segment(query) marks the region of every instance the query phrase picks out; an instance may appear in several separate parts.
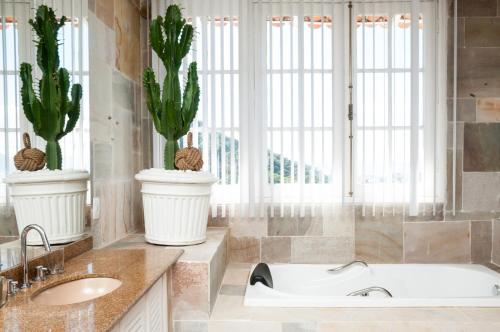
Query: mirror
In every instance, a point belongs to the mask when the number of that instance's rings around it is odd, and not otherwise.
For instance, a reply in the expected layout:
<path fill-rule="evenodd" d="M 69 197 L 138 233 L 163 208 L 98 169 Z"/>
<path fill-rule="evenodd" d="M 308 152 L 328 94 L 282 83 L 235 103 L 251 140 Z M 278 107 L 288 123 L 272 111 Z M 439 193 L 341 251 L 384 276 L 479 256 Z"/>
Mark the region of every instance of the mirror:
<path fill-rule="evenodd" d="M 37 7 L 45 3 L 54 10 L 56 18 L 59 22 L 62 16 L 66 16 L 66 22 L 58 31 L 59 54 L 60 68 L 66 68 L 69 75 L 70 87 L 80 83 L 82 90 L 79 118 L 73 129 L 59 140 L 63 163 L 63 169 L 90 170 L 91 160 L 90 152 L 89 107 L 89 28 L 87 10 L 87 1 L 29 1 L 13 0 L 0 4 L 0 175 L 0 179 L 4 179 L 10 174 L 17 171 L 13 159 L 17 152 L 24 147 L 23 140 L 23 133 L 29 133 L 32 146 L 46 152 L 46 141 L 33 133 L 33 126 L 24 115 L 20 90 L 22 83 L 20 76 L 21 63 L 25 62 L 31 64 L 33 69 L 32 73 L 35 87 L 42 74 L 36 60 L 36 37 L 28 20 L 34 18 Z M 4 180 L 0 184 L 0 271 L 19 263 L 20 254 L 19 231 L 9 190 Z M 41 254 L 40 248 L 34 247 L 29 249 L 29 257 L 35 257 Z M 91 199 L 90 184 L 86 184 L 88 188 L 85 204 L 89 210 Z M 71 117 L 67 115 L 66 125 Z M 67 93 L 71 97 L 71 89 Z M 34 219 L 31 223 L 38 223 Z"/>

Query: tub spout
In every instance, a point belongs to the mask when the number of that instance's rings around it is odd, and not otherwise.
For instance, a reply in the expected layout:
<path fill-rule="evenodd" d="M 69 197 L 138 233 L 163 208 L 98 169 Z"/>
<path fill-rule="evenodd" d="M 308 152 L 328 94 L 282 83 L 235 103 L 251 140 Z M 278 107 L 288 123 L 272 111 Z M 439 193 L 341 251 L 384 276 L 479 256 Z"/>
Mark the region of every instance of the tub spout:
<path fill-rule="evenodd" d="M 359 265 L 363 265 L 364 267 L 368 267 L 368 265 L 366 262 L 359 260 L 355 260 L 351 262 L 341 266 L 334 268 L 326 270 L 331 273 L 335 273 L 340 272 L 352 266 L 357 264 Z"/>

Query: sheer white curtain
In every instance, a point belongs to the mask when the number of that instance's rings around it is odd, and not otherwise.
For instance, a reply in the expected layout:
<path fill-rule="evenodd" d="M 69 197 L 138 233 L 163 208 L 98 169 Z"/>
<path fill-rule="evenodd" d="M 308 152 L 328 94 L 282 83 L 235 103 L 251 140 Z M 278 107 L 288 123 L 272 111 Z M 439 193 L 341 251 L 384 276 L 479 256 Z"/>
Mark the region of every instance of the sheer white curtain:
<path fill-rule="evenodd" d="M 35 78 L 39 78 L 41 74 L 36 64 L 36 49 L 33 42 L 34 35 L 28 23 L 29 19 L 34 17 L 36 9 L 40 4 L 46 4 L 54 9 L 57 17 L 64 15 L 68 17 L 68 21 L 61 31 L 59 38 L 64 44 L 60 47 L 60 64 L 69 70 L 72 83 L 81 83 L 83 87 L 83 94 L 80 118 L 75 130 L 63 138 L 61 142 L 64 168 L 70 168 L 90 170 L 89 109 L 88 102 L 89 90 L 88 77 L 89 73 L 88 64 L 88 39 L 87 0 L 12 0 L 0 2 L 0 143 L 0 179 L 14 171 L 13 156 L 22 146 L 22 132 L 29 132 L 33 145 L 43 150 L 46 142 L 34 135 L 31 124 L 26 119 L 23 112 L 19 92 L 20 88 L 19 69 L 21 62 L 27 62 L 33 64 L 33 71 Z M 0 182 L 0 205 L 8 204 L 8 191 L 4 184 Z M 6 208 L 7 214 L 11 210 Z"/>
<path fill-rule="evenodd" d="M 296 0 L 154 0 L 151 16 L 164 15 L 168 4 L 179 3 L 196 30 L 196 40 L 185 64 L 197 60 L 202 93 L 200 107 L 192 128 L 196 146 L 202 148 L 205 163 L 204 168 L 220 178 L 214 189 L 212 212 L 214 216 L 286 217 L 323 215 L 336 204 L 355 202 L 375 210 L 380 206 L 410 205 L 413 214 L 417 203 L 442 203 L 444 134 L 438 113 L 436 50 L 436 2 L 403 1 L 397 2 L 353 2 L 354 20 L 350 22 L 347 2 Z M 355 99 L 354 140 L 354 165 L 351 171 L 348 137 L 348 53 L 350 23 L 353 29 L 354 57 L 353 62 Z M 155 167 L 161 167 L 162 139 L 155 133 Z M 348 196 L 350 174 L 354 177 L 354 199 Z M 163 69 L 154 57 L 153 66 L 161 78 Z M 423 17 L 423 23 L 414 17 Z"/>
<path fill-rule="evenodd" d="M 445 111 L 443 99 L 443 70 L 439 70 L 438 63 L 445 55 L 445 46 L 437 47 L 440 41 L 438 33 L 439 17 L 447 17 L 438 15 L 439 10 L 438 1 L 413 1 L 387 2 L 379 1 L 355 4 L 354 50 L 355 134 L 357 140 L 355 158 L 356 199 L 363 207 L 363 213 L 374 214 L 378 212 L 393 214 L 399 205 L 410 215 L 421 213 L 436 213 L 437 204 L 444 202 L 445 156 Z"/>
<path fill-rule="evenodd" d="M 260 186 L 258 191 L 250 191 L 261 216 L 264 207 L 269 206 L 269 215 L 282 217 L 286 214 L 302 216 L 309 214 L 313 217 L 325 207 L 343 201 L 346 190 L 344 185 L 346 177 L 345 151 L 346 95 L 347 90 L 345 85 L 348 33 L 347 7 L 344 3 L 301 1 L 257 1 L 251 3 L 252 25 L 256 39 L 254 45 L 255 97 L 255 117 L 259 129 L 258 136 L 264 138 L 253 158 L 259 161 L 262 177 L 256 181 Z"/>

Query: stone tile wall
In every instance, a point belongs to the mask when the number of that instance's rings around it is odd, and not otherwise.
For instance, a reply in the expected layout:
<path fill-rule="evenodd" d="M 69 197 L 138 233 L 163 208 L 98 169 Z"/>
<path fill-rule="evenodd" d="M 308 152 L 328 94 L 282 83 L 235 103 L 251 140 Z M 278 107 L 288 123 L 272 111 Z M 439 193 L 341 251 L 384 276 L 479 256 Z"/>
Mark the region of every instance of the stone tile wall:
<path fill-rule="evenodd" d="M 500 215 L 500 131 L 500 0 L 458 0 L 458 68 L 457 139 L 456 214 L 451 213 L 452 177 L 452 96 L 452 22 L 449 18 L 449 36 L 448 144 L 447 148 L 448 184 L 447 204 L 439 204 L 434 212 L 432 206 L 420 207 L 424 211 L 417 217 L 409 217 L 402 207 L 372 210 L 370 206 L 362 207 L 337 206 L 326 218 L 272 218 L 250 221 L 215 219 L 210 222 L 214 226 L 231 225 L 230 248 L 230 261 L 235 262 L 255 262 L 259 261 L 287 263 L 341 263 L 356 258 L 370 262 L 429 263 L 486 263 L 492 261 L 500 265 L 500 221 L 496 220 Z M 450 1 L 450 13 L 454 12 Z"/>
<path fill-rule="evenodd" d="M 149 124 L 148 113 L 144 111 L 141 80 L 142 69 L 148 62 L 148 52 L 143 52 L 147 47 L 146 43 L 147 19 L 145 15 L 148 2 L 144 0 L 93 0 L 89 2 L 90 42 L 90 115 L 92 166 L 92 197 L 99 200 L 100 210 L 100 217 L 91 221 L 91 227 L 96 247 L 100 247 L 123 237 L 127 234 L 143 229 L 141 198 L 139 188 L 134 179 L 134 175 L 142 168 L 150 167 L 151 153 L 151 128 Z"/>
<path fill-rule="evenodd" d="M 237 263 L 255 263 L 261 261 L 271 263 L 343 263 L 355 259 L 359 259 L 374 263 L 491 263 L 492 250 L 498 249 L 497 256 L 500 262 L 500 246 L 491 241 L 496 235 L 500 240 L 500 222 L 493 219 L 500 214 L 493 212 L 460 212 L 454 216 L 450 213 L 442 210 L 442 205 L 437 207 L 435 216 L 430 210 L 415 217 L 410 217 L 403 213 L 402 207 L 395 210 L 387 209 L 382 215 L 382 209 L 365 208 L 364 215 L 362 206 L 336 206 L 337 213 L 314 221 L 322 226 L 315 226 L 322 230 L 311 235 L 302 232 L 290 234 L 290 223 L 294 223 L 286 218 L 270 220 L 228 222 L 231 227 L 229 243 L 230 251 L 230 261 Z M 308 224 L 309 220 L 305 218 L 303 224 Z M 248 227 L 242 232 L 242 224 Z M 215 222 L 210 222 L 211 226 L 216 226 Z M 255 228 L 250 227 L 255 222 Z"/>
<path fill-rule="evenodd" d="M 496 0 L 458 0 L 458 28 L 459 34 L 457 92 L 458 97 L 457 124 L 458 169 L 457 180 L 457 208 L 470 214 L 478 214 L 478 211 L 489 212 L 500 211 L 500 126 L 500 2 Z M 500 248 L 497 244 L 500 240 L 500 234 L 491 233 L 498 221 L 483 223 L 472 221 L 470 227 L 472 261 L 486 259 L 491 255 L 495 264 L 500 264 Z M 449 128 L 452 128 L 452 112 L 449 106 Z M 452 62 L 449 61 L 449 73 L 452 69 Z M 452 97 L 452 89 L 448 90 L 448 96 Z M 455 227 L 454 232 L 465 232 Z M 448 48 L 451 60 L 452 47 Z M 452 131 L 447 136 L 452 140 Z M 452 151 L 449 144 L 448 155 Z M 449 28 L 453 27 L 450 19 Z M 494 252 L 488 254 L 492 247 Z M 451 185 L 448 190 L 451 196 Z M 499 216 L 491 213 L 494 218 Z M 451 107 L 451 98 L 448 103 Z"/>

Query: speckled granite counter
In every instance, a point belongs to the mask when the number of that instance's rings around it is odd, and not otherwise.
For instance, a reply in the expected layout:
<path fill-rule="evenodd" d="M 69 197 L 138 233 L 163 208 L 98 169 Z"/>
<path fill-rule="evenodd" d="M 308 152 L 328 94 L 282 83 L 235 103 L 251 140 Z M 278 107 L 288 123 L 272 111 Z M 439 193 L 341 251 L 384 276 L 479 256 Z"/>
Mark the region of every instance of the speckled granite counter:
<path fill-rule="evenodd" d="M 0 329 L 6 331 L 108 331 L 133 305 L 177 260 L 183 251 L 179 249 L 152 248 L 118 250 L 106 249 L 89 251 L 67 262 L 63 274 L 50 277 L 45 281 L 36 283 L 26 292 L 21 291 L 0 310 Z M 42 289 L 71 280 L 79 279 L 86 276 L 106 276 L 116 278 L 122 281 L 122 285 L 117 289 L 109 294 L 93 300 L 76 304 L 56 306 L 44 306 L 36 305 L 31 301 L 31 297 Z"/>

